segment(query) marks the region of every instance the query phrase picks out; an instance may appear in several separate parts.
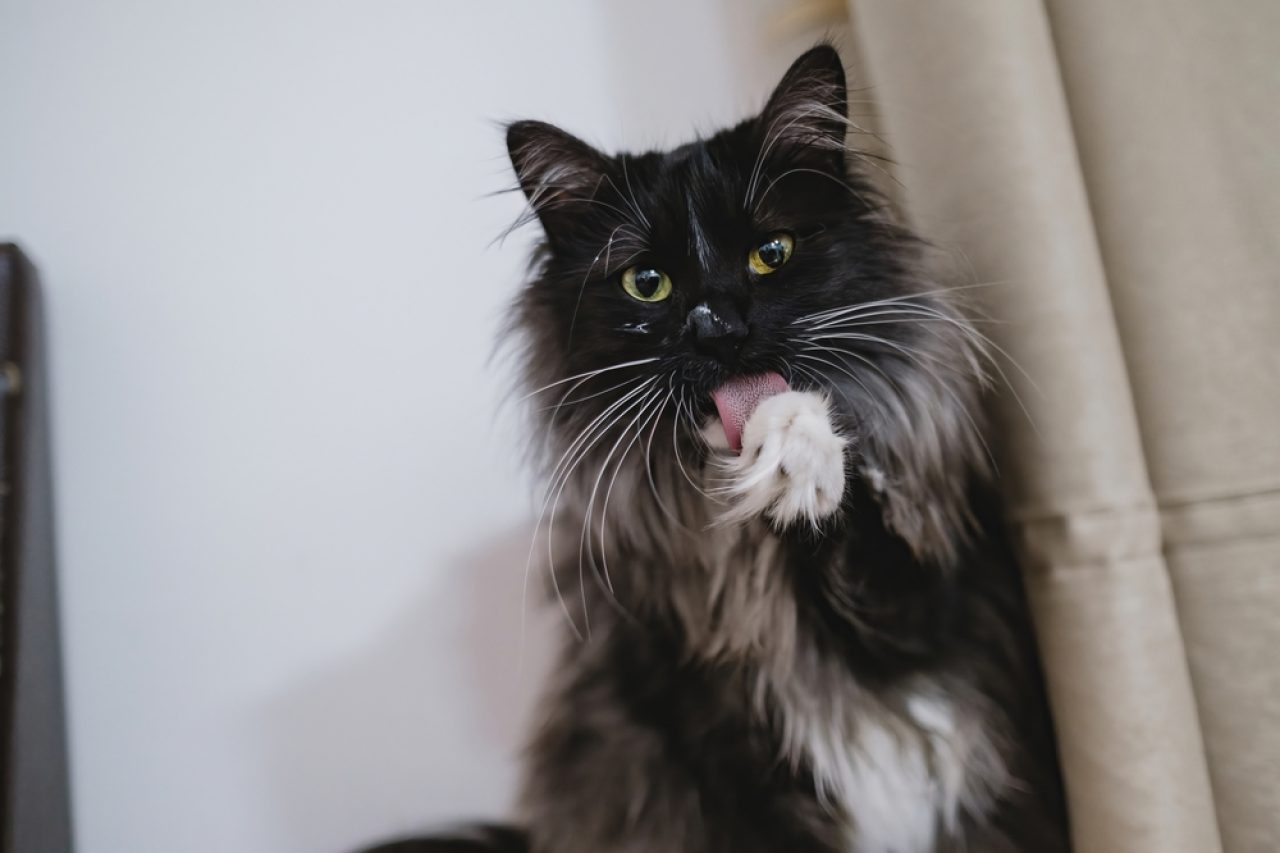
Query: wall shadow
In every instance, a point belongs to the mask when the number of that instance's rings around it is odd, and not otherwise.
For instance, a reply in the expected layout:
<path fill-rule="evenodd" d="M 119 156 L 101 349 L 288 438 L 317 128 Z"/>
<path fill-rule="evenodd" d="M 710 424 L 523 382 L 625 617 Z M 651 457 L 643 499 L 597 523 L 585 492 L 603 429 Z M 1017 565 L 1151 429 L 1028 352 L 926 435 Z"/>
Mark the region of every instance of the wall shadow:
<path fill-rule="evenodd" d="M 408 602 L 371 645 L 283 689 L 252 721 L 265 772 L 256 784 L 264 787 L 278 834 L 276 850 L 315 853 L 350 851 L 382 838 L 422 832 L 457 820 L 503 817 L 491 806 L 513 779 L 515 760 L 553 651 L 554 621 L 548 608 L 539 605 L 536 583 L 531 583 L 526 621 L 521 618 L 523 579 L 531 532 L 525 527 L 498 535 L 432 576 L 437 580 L 417 599 Z M 475 757 L 442 769 L 436 756 L 461 754 Z"/>

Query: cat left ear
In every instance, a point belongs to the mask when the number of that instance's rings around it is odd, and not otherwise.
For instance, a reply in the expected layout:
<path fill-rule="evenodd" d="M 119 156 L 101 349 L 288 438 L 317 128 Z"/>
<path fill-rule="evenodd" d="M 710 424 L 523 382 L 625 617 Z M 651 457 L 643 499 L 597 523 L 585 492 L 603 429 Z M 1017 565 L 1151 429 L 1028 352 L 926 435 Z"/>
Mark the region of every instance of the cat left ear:
<path fill-rule="evenodd" d="M 809 50 L 794 62 L 774 91 L 760 117 L 762 132 L 761 144 L 770 148 L 769 154 L 813 155 L 828 165 L 843 168 L 846 132 L 848 127 L 846 78 L 843 63 L 835 49 L 824 43 Z"/>
<path fill-rule="evenodd" d="M 581 216 L 597 192 L 607 173 L 607 158 L 593 147 L 553 125 L 536 121 L 519 121 L 508 126 L 506 137 L 509 154 L 520 185 L 532 209 L 541 221 L 549 239 L 554 243 L 558 235 L 571 225 L 575 215 Z"/>

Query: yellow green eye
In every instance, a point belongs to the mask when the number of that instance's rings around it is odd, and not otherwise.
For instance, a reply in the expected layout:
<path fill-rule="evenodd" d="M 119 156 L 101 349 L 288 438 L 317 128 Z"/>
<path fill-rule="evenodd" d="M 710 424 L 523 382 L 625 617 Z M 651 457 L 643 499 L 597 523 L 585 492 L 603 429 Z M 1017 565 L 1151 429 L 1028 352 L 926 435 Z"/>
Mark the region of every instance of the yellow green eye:
<path fill-rule="evenodd" d="M 766 275 L 776 271 L 790 259 L 794 248 L 794 240 L 791 235 L 780 232 L 770 236 L 749 252 L 749 268 L 758 275 Z"/>
<path fill-rule="evenodd" d="M 672 289 L 672 282 L 668 275 L 661 271 L 653 268 L 631 267 L 622 272 L 622 285 L 627 294 L 640 301 L 653 303 L 662 301 L 670 296 Z"/>

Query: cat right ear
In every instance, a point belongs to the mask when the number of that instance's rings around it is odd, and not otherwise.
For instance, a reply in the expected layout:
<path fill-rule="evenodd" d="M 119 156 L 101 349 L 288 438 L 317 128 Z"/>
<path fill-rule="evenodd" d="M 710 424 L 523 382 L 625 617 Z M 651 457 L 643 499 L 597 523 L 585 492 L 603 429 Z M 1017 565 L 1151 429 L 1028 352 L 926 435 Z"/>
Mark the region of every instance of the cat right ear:
<path fill-rule="evenodd" d="M 802 159 L 811 159 L 835 173 L 844 172 L 845 136 L 848 128 L 846 75 L 840 56 L 832 45 L 822 44 L 807 51 L 796 60 L 776 87 L 760 117 L 764 145 L 776 156 L 792 156 Z"/>
<path fill-rule="evenodd" d="M 588 144 L 550 124 L 537 121 L 519 121 L 508 126 L 506 137 L 509 154 L 520 185 L 528 200 L 530 207 L 540 220 L 549 239 L 554 244 L 559 236 L 571 229 L 574 220 L 587 212 L 607 173 L 607 158 Z"/>

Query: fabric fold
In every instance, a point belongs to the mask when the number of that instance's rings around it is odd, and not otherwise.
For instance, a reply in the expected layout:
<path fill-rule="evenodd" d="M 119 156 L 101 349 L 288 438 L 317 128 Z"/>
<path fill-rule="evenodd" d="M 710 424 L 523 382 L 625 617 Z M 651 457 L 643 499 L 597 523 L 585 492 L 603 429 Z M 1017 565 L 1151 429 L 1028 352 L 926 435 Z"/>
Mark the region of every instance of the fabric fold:
<path fill-rule="evenodd" d="M 984 328 L 1017 364 L 1002 363 L 1010 387 L 997 404 L 1003 480 L 1028 573 L 1028 588 L 1057 727 L 1075 845 L 1081 851 L 1214 853 L 1220 846 L 1214 803 L 1173 587 L 1163 556 L 1160 519 L 1146 461 L 1138 413 L 1049 22 L 1043 6 L 1029 3 L 925 4 L 850 1 L 859 52 L 879 108 L 908 214 L 926 237 L 962 258 L 980 284 L 970 291 L 997 323 Z"/>

